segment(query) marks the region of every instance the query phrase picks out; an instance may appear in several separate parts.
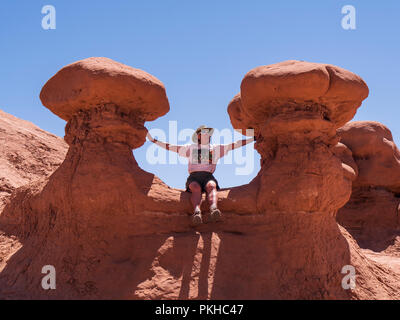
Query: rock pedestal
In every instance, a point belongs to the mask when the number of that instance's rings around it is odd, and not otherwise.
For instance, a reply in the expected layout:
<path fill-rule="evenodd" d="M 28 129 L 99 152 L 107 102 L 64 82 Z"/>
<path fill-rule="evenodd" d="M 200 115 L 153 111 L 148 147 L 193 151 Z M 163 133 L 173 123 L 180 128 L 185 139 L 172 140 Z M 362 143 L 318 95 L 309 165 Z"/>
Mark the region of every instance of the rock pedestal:
<path fill-rule="evenodd" d="M 228 108 L 234 129 L 253 128 L 257 137 L 255 147 L 261 156 L 260 187 L 257 196 L 257 209 L 265 216 L 266 224 L 275 226 L 280 232 L 266 231 L 264 249 L 270 252 L 273 261 L 279 261 L 273 268 L 273 273 L 284 274 L 271 290 L 278 293 L 280 286 L 289 287 L 291 283 L 307 283 L 308 287 L 307 292 L 319 292 L 320 298 L 345 297 L 348 293 L 341 288 L 340 273 L 343 266 L 349 263 L 348 248 L 335 222 L 336 211 L 350 199 L 352 182 L 357 176 L 348 148 L 340 142 L 335 130 L 352 118 L 363 100 L 368 96 L 368 88 L 362 79 L 349 71 L 331 65 L 294 61 L 288 61 L 280 63 L 256 68 L 247 73 L 242 81 L 240 95 L 235 96 Z M 295 298 L 307 296 L 304 292 L 285 292 Z M 276 253 L 276 247 L 285 249 Z"/>

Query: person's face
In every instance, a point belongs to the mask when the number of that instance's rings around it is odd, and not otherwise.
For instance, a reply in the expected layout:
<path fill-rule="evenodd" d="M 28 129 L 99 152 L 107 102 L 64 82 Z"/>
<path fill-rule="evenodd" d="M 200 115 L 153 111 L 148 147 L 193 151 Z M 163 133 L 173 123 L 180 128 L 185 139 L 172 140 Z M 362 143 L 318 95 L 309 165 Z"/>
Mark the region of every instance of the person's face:
<path fill-rule="evenodd" d="M 208 144 L 210 139 L 210 134 L 209 129 L 202 129 L 198 134 L 198 138 L 200 139 L 202 145 L 203 144 Z"/>

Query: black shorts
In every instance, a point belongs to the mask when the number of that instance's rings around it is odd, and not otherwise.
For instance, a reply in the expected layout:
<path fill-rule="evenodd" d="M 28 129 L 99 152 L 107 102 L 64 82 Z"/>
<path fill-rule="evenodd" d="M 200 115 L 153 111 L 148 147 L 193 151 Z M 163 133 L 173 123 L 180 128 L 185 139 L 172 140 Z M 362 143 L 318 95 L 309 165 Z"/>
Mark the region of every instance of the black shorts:
<path fill-rule="evenodd" d="M 198 182 L 201 186 L 202 192 L 206 192 L 205 187 L 208 181 L 212 180 L 215 181 L 217 190 L 221 190 L 216 179 L 213 175 L 212 173 L 205 171 L 198 171 L 196 172 L 192 172 L 187 179 L 186 184 L 186 190 L 187 192 L 191 192 L 189 188 L 189 184 L 194 181 Z"/>

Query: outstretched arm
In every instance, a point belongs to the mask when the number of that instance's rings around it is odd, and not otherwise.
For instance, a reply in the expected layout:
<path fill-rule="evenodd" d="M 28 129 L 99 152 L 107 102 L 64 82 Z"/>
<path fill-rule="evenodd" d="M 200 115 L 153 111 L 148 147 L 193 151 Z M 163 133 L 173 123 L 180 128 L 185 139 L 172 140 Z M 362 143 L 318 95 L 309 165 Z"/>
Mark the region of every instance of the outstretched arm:
<path fill-rule="evenodd" d="M 168 150 L 176 152 L 179 152 L 179 150 L 181 147 L 181 146 L 169 144 L 170 143 L 165 143 L 158 140 L 152 137 L 148 131 L 147 136 L 147 138 L 152 142 L 165 149 Z"/>
<path fill-rule="evenodd" d="M 256 138 L 252 137 L 248 139 L 239 140 L 233 143 L 226 146 L 228 148 L 227 151 L 229 151 L 243 146 L 256 140 L 254 139 Z"/>

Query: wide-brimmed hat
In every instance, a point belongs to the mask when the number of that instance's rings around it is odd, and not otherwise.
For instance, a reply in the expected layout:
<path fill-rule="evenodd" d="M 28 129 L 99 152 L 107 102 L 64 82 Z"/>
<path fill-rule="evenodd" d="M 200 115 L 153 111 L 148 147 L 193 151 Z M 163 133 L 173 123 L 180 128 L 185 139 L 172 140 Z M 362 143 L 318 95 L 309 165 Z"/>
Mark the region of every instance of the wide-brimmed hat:
<path fill-rule="evenodd" d="M 195 131 L 192 136 L 192 140 L 195 144 L 196 143 L 198 142 L 197 135 L 202 129 L 209 129 L 209 132 L 210 136 L 213 134 L 214 130 L 214 128 L 209 127 L 205 125 L 202 125 L 198 127 Z"/>

